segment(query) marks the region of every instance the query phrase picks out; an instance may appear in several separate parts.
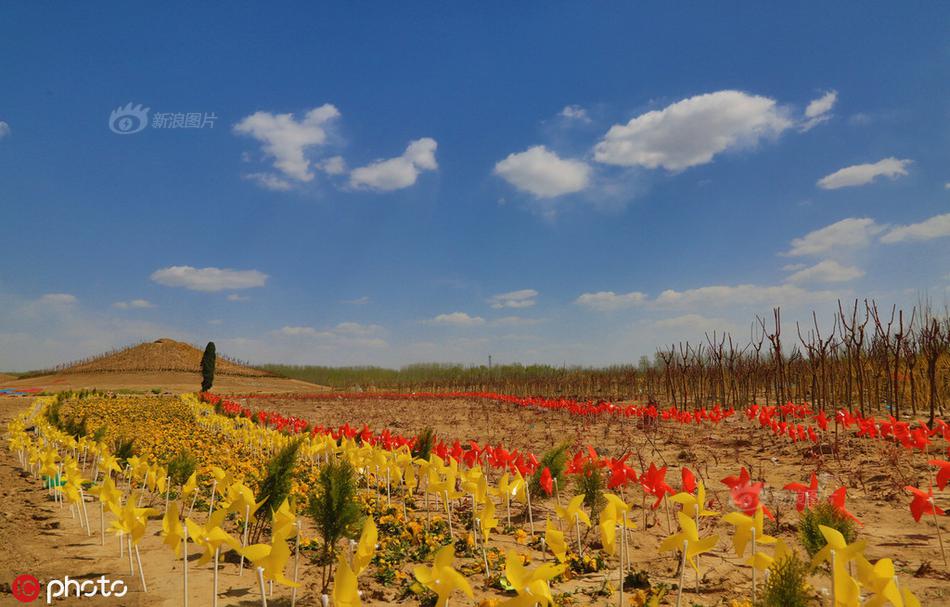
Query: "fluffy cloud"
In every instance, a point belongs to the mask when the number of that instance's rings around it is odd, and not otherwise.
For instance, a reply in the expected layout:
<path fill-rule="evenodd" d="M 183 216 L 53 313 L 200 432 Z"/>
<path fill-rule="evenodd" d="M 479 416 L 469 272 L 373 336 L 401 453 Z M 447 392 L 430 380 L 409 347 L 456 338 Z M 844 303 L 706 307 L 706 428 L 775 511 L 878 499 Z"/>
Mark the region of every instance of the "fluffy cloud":
<path fill-rule="evenodd" d="M 324 144 L 327 139 L 326 124 L 341 115 L 338 109 L 330 104 L 325 104 L 307 111 L 302 120 L 296 120 L 293 114 L 275 114 L 259 111 L 240 120 L 233 128 L 235 133 L 252 137 L 261 143 L 264 154 L 274 159 L 274 167 L 288 177 L 295 180 L 306 182 L 312 180 L 314 175 L 310 168 L 310 161 L 304 156 L 305 149 L 311 146 Z"/>
<path fill-rule="evenodd" d="M 362 188 L 380 191 L 390 191 L 405 188 L 414 184 L 422 171 L 438 169 L 435 154 L 437 143 L 434 139 L 426 137 L 410 142 L 403 154 L 398 157 L 376 161 L 368 165 L 354 169 L 350 175 L 350 185 L 356 188 Z"/>
<path fill-rule="evenodd" d="M 287 180 L 277 175 L 270 173 L 262 173 L 258 172 L 254 173 L 243 174 L 243 178 L 254 182 L 266 189 L 274 191 L 287 191 L 293 188 L 293 184 Z"/>
<path fill-rule="evenodd" d="M 584 306 L 597 311 L 612 311 L 635 306 L 644 303 L 647 299 L 645 294 L 640 292 L 631 292 L 623 294 L 618 294 L 612 291 L 601 291 L 592 293 L 585 293 L 579 296 L 575 301 L 576 304 Z"/>
<path fill-rule="evenodd" d="M 811 101 L 806 108 L 805 113 L 805 120 L 800 126 L 800 130 L 807 131 L 830 118 L 830 112 L 837 100 L 837 92 L 832 90 L 820 97 Z"/>
<path fill-rule="evenodd" d="M 877 177 L 882 176 L 892 179 L 907 175 L 906 167 L 913 161 L 906 159 L 899 159 L 890 156 L 875 163 L 862 164 L 845 167 L 820 179 L 817 183 L 818 187 L 825 189 L 834 189 L 864 185 L 874 181 Z"/>
<path fill-rule="evenodd" d="M 785 110 L 772 99 L 731 90 L 725 90 L 692 97 L 679 101 L 661 110 L 651 111 L 634 118 L 624 125 L 613 125 L 595 148 L 595 160 L 607 164 L 625 166 L 641 166 L 653 169 L 659 167 L 674 171 L 711 162 L 714 156 L 727 150 L 753 146 L 761 139 L 779 134 L 793 125 Z"/>
<path fill-rule="evenodd" d="M 123 310 L 132 309 L 143 309 L 155 307 L 152 303 L 144 299 L 135 299 L 128 301 L 121 301 L 113 303 L 112 307 Z"/>
<path fill-rule="evenodd" d="M 227 295 L 226 300 L 232 302 L 237 302 L 246 301 L 250 299 L 249 297 L 241 295 L 237 293 L 232 293 Z"/>
<path fill-rule="evenodd" d="M 384 328 L 374 324 L 366 325 L 354 322 L 343 322 L 330 329 L 319 329 L 309 326 L 285 326 L 273 333 L 280 337 L 310 340 L 320 345 L 329 346 L 369 348 L 383 348 L 389 346 L 383 336 L 386 332 Z"/>
<path fill-rule="evenodd" d="M 505 308 L 527 308 L 535 305 L 538 292 L 533 289 L 524 289 L 506 293 L 498 294 L 491 297 L 488 301 L 492 308 L 498 309 Z"/>
<path fill-rule="evenodd" d="M 932 217 L 922 222 L 901 226 L 894 227 L 880 238 L 883 243 L 890 244 L 907 241 L 923 241 L 950 236 L 950 212 Z"/>
<path fill-rule="evenodd" d="M 836 294 L 825 291 L 809 291 L 798 286 L 789 284 L 771 286 L 765 285 L 742 284 L 733 286 L 725 285 L 717 285 L 701 287 L 682 291 L 670 290 L 663 291 L 656 299 L 655 303 L 662 306 L 683 306 L 687 307 L 706 306 L 715 306 L 722 307 L 748 305 L 762 306 L 791 305 L 802 303 L 809 304 L 819 300 L 835 300 Z"/>
<path fill-rule="evenodd" d="M 3 139 L 11 134 L 11 130 L 8 123 L 4 121 L 0 121 L 0 139 Z"/>
<path fill-rule="evenodd" d="M 586 188 L 589 182 L 591 170 L 587 164 L 579 160 L 563 159 L 540 144 L 521 153 L 513 153 L 497 163 L 493 172 L 518 189 L 529 193 L 539 198 L 549 198 L 577 192 Z"/>
<path fill-rule="evenodd" d="M 472 316 L 463 312 L 452 312 L 454 313 L 442 314 L 423 322 L 427 324 L 444 326 L 469 327 L 484 325 L 486 322 L 484 318 L 477 316 Z"/>
<path fill-rule="evenodd" d="M 864 247 L 870 244 L 874 236 L 882 232 L 885 228 L 869 218 L 848 218 L 809 233 L 802 237 L 793 239 L 790 250 L 783 255 L 792 256 L 821 255 L 835 249 Z"/>
<path fill-rule="evenodd" d="M 569 120 L 575 120 L 587 123 L 592 122 L 586 110 L 582 107 L 578 105 L 568 105 L 563 108 L 558 115 Z"/>
<path fill-rule="evenodd" d="M 800 269 L 789 276 L 787 280 L 794 283 L 812 283 L 819 282 L 824 283 L 847 282 L 864 276 L 865 272 L 859 268 L 843 265 L 833 260 L 824 260 L 810 267 Z"/>
<path fill-rule="evenodd" d="M 334 156 L 315 163 L 315 167 L 329 175 L 339 175 L 346 172 L 346 161 L 340 156 Z"/>
<path fill-rule="evenodd" d="M 236 289 L 244 289 L 264 286 L 269 276 L 256 270 L 243 270 L 221 269 L 213 267 L 201 268 L 196 268 L 189 266 L 172 266 L 157 270 L 151 274 L 151 280 L 161 285 L 173 287 L 180 287 L 192 290 L 207 292 Z"/>

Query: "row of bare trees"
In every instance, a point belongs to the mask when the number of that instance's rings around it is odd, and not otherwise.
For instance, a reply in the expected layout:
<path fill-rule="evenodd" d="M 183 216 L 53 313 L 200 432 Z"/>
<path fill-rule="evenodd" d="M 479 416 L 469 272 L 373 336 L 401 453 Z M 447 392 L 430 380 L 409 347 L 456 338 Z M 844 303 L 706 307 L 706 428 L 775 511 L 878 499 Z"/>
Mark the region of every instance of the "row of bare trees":
<path fill-rule="evenodd" d="M 764 403 L 809 402 L 824 411 L 845 407 L 864 414 L 889 414 L 899 417 L 927 412 L 931 423 L 937 415 L 942 415 L 942 405 L 950 387 L 950 316 L 936 315 L 928 304 L 917 305 L 908 313 L 894 306 L 883 310 L 873 301 L 855 301 L 847 305 L 840 303 L 832 321 L 822 328 L 815 312 L 807 326 L 796 323 L 794 337 L 783 336 L 781 309 L 775 308 L 771 319 L 757 317 L 747 340 L 737 344 L 731 334 L 707 334 L 704 341 L 679 343 L 657 351 L 658 364 L 640 374 L 638 390 L 654 399 L 664 398 L 679 408 L 716 403 L 743 406 L 753 402 Z"/>

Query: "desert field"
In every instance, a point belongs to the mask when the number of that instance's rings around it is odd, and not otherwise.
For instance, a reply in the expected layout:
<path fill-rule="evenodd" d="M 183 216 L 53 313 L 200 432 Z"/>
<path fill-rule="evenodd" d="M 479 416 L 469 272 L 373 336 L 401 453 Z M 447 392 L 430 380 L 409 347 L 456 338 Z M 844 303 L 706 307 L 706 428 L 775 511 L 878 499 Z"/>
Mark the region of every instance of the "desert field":
<path fill-rule="evenodd" d="M 198 525 L 208 522 L 213 465 L 226 469 L 231 483 L 239 479 L 256 488 L 271 455 L 296 434 L 290 429 L 296 421 L 307 444 L 323 450 L 327 435 L 337 456 L 357 463 L 360 506 L 378 528 L 378 546 L 355 582 L 364 605 L 435 605 L 435 596 L 415 580 L 415 567 L 428 566 L 439 543 L 454 545 L 454 565 L 471 587 L 473 598 L 456 591 L 449 604 L 503 605 L 518 598 L 506 577 L 505 556 L 509 551 L 529 568 L 558 562 L 546 542 L 546 521 L 565 534 L 564 569 L 546 581 L 557 605 L 608 605 L 675 604 L 682 564 L 678 552 L 657 550 L 663 540 L 680 530 L 678 521 L 686 468 L 704 488 L 704 513 L 698 529 L 701 538 L 718 537 L 713 547 L 698 557 L 698 573 L 686 564 L 683 605 L 751 605 L 752 581 L 748 545 L 739 558 L 733 547 L 734 528 L 721 516 L 748 506 L 722 480 L 748 470 L 747 489 L 763 482 L 753 512 L 761 506 L 775 515 L 758 530 L 801 553 L 796 493 L 782 488 L 792 482 L 808 484 L 812 472 L 817 478 L 816 500 L 823 501 L 842 486 L 847 490 L 845 509 L 855 515 L 857 537 L 869 562 L 891 558 L 901 589 L 912 591 L 924 606 L 946 604 L 950 586 L 932 517 L 914 522 L 905 485 L 925 487 L 933 473 L 927 459 L 940 457 L 947 445 L 938 437 L 923 451 L 855 435 L 854 429 L 841 429 L 836 448 L 833 429 L 816 440 L 791 441 L 742 411 L 695 423 L 619 412 L 644 410 L 644 403 L 618 402 L 614 411 L 587 412 L 499 401 L 481 396 L 322 394 L 312 391 L 294 394 L 240 393 L 222 396 L 215 409 L 191 397 L 191 413 L 181 413 L 182 397 L 171 395 L 92 395 L 64 400 L 59 415 L 103 416 L 111 438 L 139 428 L 137 456 L 166 465 L 171 452 L 165 442 L 186 446 L 198 455 L 197 486 L 190 518 Z M 56 500 L 12 449 L 4 451 L 0 483 L 7 506 L 0 522 L 0 535 L 19 538 L 0 556 L 0 576 L 8 580 L 25 571 L 39 579 L 108 577 L 124 579 L 129 589 L 122 605 L 177 605 L 183 602 L 183 563 L 165 543 L 165 500 L 190 506 L 181 485 L 132 493 L 148 481 L 131 470 L 114 474 L 119 490 L 155 511 L 142 516 L 146 529 L 138 545 L 142 571 L 119 553 L 119 540 L 108 528 L 115 517 L 105 508 L 106 538 L 101 538 L 97 499 L 84 494 L 89 530 L 83 530 L 73 505 Z M 521 471 L 541 470 L 529 462 L 557 445 L 565 445 L 569 463 L 593 461 L 610 481 L 615 468 L 636 476 L 607 491 L 628 506 L 626 534 L 619 523 L 626 587 L 620 596 L 620 549 L 606 547 L 598 525 L 598 511 L 580 506 L 594 526 L 571 525 L 557 514 L 580 490 L 584 471 L 565 472 L 555 494 L 534 493 L 529 511 L 523 490 L 512 499 L 491 492 Z M 287 576 L 265 584 L 268 605 L 321 605 L 320 531 L 306 511 L 306 497 L 315 489 L 322 456 L 313 451 L 296 463 L 292 496 L 300 531 L 299 556 L 285 559 L 281 572 L 300 581 L 294 596 Z M 452 527 L 447 527 L 445 500 L 430 492 L 421 466 L 412 496 L 404 467 L 381 473 L 396 458 L 398 440 L 386 448 L 380 436 L 416 438 L 430 427 L 445 462 L 460 459 L 450 496 Z M 220 556 L 217 605 L 263 605 L 255 573 L 240 565 L 240 544 Z M 190 545 L 188 592 L 192 604 L 211 604 L 213 573 L 209 563 L 196 564 L 201 547 Z M 472 501 L 494 505 L 496 524 L 484 543 L 473 528 Z M 26 410 L 39 417 L 39 402 L 22 398 L 0 398 L 0 416 L 5 425 Z M 823 605 L 830 602 L 831 578 L 820 565 L 807 577 L 812 597 Z M 657 501 L 644 474 L 652 465 L 665 471 L 669 490 Z M 488 493 L 475 500 L 465 489 L 472 468 L 482 470 Z M 240 541 L 241 512 L 230 512 L 220 528 Z M 165 410 L 188 418 L 184 431 L 166 429 Z M 351 438 L 361 435 L 381 455 L 365 455 Z M 476 458 L 464 457 L 473 440 L 478 450 L 492 446 Z M 329 586 L 330 604 L 349 604 Z M 239 423 L 233 419 L 260 414 L 264 421 Z M 88 487 L 93 465 L 88 461 L 83 476 Z M 774 545 L 758 544 L 761 554 L 772 554 Z M 862 585 L 863 600 L 879 592 Z M 766 572 L 760 570 L 756 589 L 761 593 Z M 505 464 L 491 462 L 518 453 Z M 577 551 L 577 530 L 584 558 Z"/>

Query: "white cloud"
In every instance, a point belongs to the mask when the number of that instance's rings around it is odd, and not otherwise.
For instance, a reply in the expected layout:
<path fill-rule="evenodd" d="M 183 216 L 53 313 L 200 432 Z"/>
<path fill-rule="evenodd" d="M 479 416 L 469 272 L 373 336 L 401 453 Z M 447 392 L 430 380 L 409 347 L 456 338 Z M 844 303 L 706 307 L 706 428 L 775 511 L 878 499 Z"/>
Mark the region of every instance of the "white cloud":
<path fill-rule="evenodd" d="M 894 227 L 880 238 L 883 243 L 890 244 L 907 241 L 923 241 L 950 236 L 950 212 L 934 216 L 922 222 Z"/>
<path fill-rule="evenodd" d="M 535 305 L 538 292 L 533 289 L 525 289 L 494 295 L 488 301 L 492 308 L 498 309 L 505 308 L 527 308 Z"/>
<path fill-rule="evenodd" d="M 820 179 L 817 183 L 818 187 L 825 189 L 834 189 L 864 185 L 874 181 L 877 177 L 882 176 L 892 179 L 907 175 L 906 168 L 913 160 L 890 157 L 874 163 L 855 165 L 843 168 Z"/>
<path fill-rule="evenodd" d="M 285 326 L 273 333 L 280 337 L 312 340 L 324 346 L 368 348 L 383 348 L 389 345 L 383 337 L 385 329 L 378 325 L 365 325 L 353 322 L 343 322 L 331 329 L 323 330 L 308 326 Z"/>
<path fill-rule="evenodd" d="M 631 292 L 623 294 L 618 294 L 612 291 L 602 291 L 591 293 L 584 293 L 575 300 L 576 304 L 584 306 L 597 311 L 612 311 L 635 306 L 644 303 L 647 299 L 645 294 L 640 292 Z"/>
<path fill-rule="evenodd" d="M 424 321 L 426 324 L 447 326 L 466 327 L 470 327 L 484 325 L 486 322 L 484 318 L 477 316 L 471 316 L 464 312 L 452 312 L 454 313 L 441 314 L 431 319 Z"/>
<path fill-rule="evenodd" d="M 4 121 L 0 121 L 0 140 L 10 135 L 11 131 L 10 127 L 8 123 Z"/>
<path fill-rule="evenodd" d="M 265 173 L 257 172 L 244 174 L 242 177 L 247 180 L 253 181 L 263 188 L 274 191 L 287 191 L 293 188 L 293 184 L 287 180 L 277 175 L 270 173 Z"/>
<path fill-rule="evenodd" d="M 350 175 L 350 185 L 356 188 L 365 188 L 380 191 L 390 191 L 405 188 L 413 185 L 422 171 L 438 169 L 435 154 L 437 143 L 434 139 L 426 137 L 410 142 L 403 154 L 398 157 L 382 160 L 378 160 L 368 165 L 354 169 Z"/>
<path fill-rule="evenodd" d="M 582 107 L 578 105 L 568 105 L 563 108 L 559 114 L 562 117 L 571 120 L 575 120 L 587 123 L 592 122 L 586 110 Z"/>
<path fill-rule="evenodd" d="M 727 150 L 753 146 L 766 137 L 776 136 L 793 125 L 785 109 L 777 105 L 775 100 L 738 91 L 726 90 L 687 98 L 660 110 L 648 112 L 630 120 L 626 125 L 613 125 L 602 141 L 595 146 L 595 160 L 608 164 L 624 166 L 641 166 L 653 169 L 659 167 L 675 171 L 711 162 L 714 156 Z"/>
<path fill-rule="evenodd" d="M 172 266 L 157 270 L 151 274 L 151 280 L 159 284 L 172 287 L 181 287 L 192 290 L 210 292 L 233 289 L 241 289 L 263 287 L 269 276 L 256 270 L 243 270 L 221 269 L 213 267 L 201 268 L 196 268 L 189 266 Z"/>
<path fill-rule="evenodd" d="M 128 301 L 121 301 L 113 303 L 112 307 L 123 310 L 130 309 L 143 309 L 155 307 L 152 303 L 144 299 L 135 299 Z"/>
<path fill-rule="evenodd" d="M 813 231 L 800 238 L 793 239 L 790 250 L 783 254 L 787 256 L 802 256 L 823 254 L 834 249 L 851 248 L 858 248 L 868 246 L 876 235 L 882 232 L 885 228 L 869 218 L 848 218 Z"/>
<path fill-rule="evenodd" d="M 549 198 L 577 192 L 588 186 L 591 170 L 587 164 L 579 160 L 563 159 L 540 144 L 523 152 L 511 154 L 496 164 L 493 172 L 518 189 L 529 193 L 539 198 Z"/>
<path fill-rule="evenodd" d="M 826 283 L 847 282 L 864 276 L 865 272 L 857 267 L 847 266 L 841 264 L 833 260 L 824 260 L 814 265 L 801 269 L 788 276 L 787 281 L 795 283 L 813 283 L 817 282 Z"/>
<path fill-rule="evenodd" d="M 817 300 L 835 300 L 836 294 L 825 291 L 809 291 L 795 285 L 786 284 L 777 286 L 742 284 L 733 286 L 725 285 L 714 285 L 680 291 L 672 290 L 665 290 L 656 298 L 655 303 L 662 306 L 670 305 L 691 307 L 702 306 L 760 306 L 764 305 L 773 306 L 780 305 L 785 306 L 803 303 L 811 303 Z"/>
<path fill-rule="evenodd" d="M 349 300 L 343 300 L 340 302 L 344 304 L 355 305 L 365 305 L 371 302 L 371 298 L 368 296 L 364 296 Z"/>
<path fill-rule="evenodd" d="M 832 90 L 820 97 L 811 101 L 806 108 L 805 115 L 806 120 L 798 127 L 803 131 L 807 131 L 830 118 L 830 111 L 834 106 L 837 100 L 837 92 Z"/>
<path fill-rule="evenodd" d="M 326 125 L 330 121 L 340 116 L 340 112 L 332 104 L 325 104 L 307 111 L 302 120 L 296 121 L 292 113 L 282 114 L 275 114 L 259 111 L 240 120 L 233 128 L 235 133 L 250 136 L 261 142 L 264 153 L 274 159 L 274 167 L 291 179 L 307 182 L 312 180 L 314 175 L 310 168 L 310 163 L 304 153 L 305 149 L 311 146 L 324 144 L 327 139 Z"/>
<path fill-rule="evenodd" d="M 71 305 L 77 303 L 78 301 L 77 297 L 71 294 L 63 293 L 51 293 L 42 295 L 38 300 L 37 303 L 47 305 Z"/>
<path fill-rule="evenodd" d="M 237 302 L 246 301 L 250 299 L 248 296 L 244 296 L 237 293 L 232 293 L 227 295 L 226 300 L 232 302 Z"/>
<path fill-rule="evenodd" d="M 329 175 L 339 175 L 346 172 L 346 161 L 340 156 L 334 156 L 323 160 L 314 164 L 318 169 Z"/>

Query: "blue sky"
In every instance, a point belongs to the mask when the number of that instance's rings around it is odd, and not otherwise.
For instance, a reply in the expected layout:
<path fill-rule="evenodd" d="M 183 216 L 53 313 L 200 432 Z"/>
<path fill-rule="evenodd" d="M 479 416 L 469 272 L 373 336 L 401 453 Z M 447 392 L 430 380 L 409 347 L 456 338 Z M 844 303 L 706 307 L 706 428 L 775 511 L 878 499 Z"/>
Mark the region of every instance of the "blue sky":
<path fill-rule="evenodd" d="M 943 306 L 950 286 L 950 38 L 950 9 L 943 3 L 800 3 L 769 11 L 759 3 L 627 3 L 358 4 L 340 3 L 208 7 L 170 3 L 152 9 L 6 4 L 0 15 L 0 140 L 0 369 L 30 369 L 159 335 L 217 344 L 223 352 L 254 361 L 396 365 L 425 360 L 480 362 L 484 360 L 594 364 L 631 361 L 672 340 L 695 339 L 714 329 L 748 335 L 749 320 L 781 303 L 788 319 L 807 318 L 813 308 L 829 322 L 837 298 L 874 297 L 883 305 L 910 305 L 924 294 Z M 213 128 L 157 127 L 156 114 L 210 116 Z M 148 121 L 139 133 L 114 133 L 137 123 L 110 118 L 129 103 L 148 108 Z"/>

